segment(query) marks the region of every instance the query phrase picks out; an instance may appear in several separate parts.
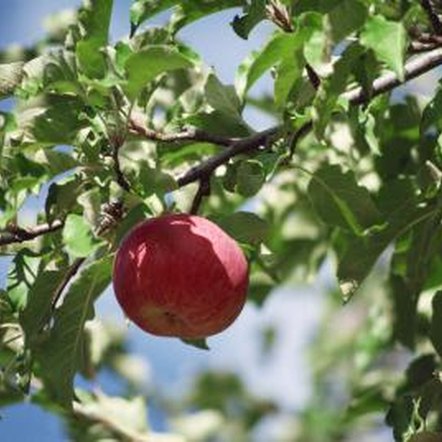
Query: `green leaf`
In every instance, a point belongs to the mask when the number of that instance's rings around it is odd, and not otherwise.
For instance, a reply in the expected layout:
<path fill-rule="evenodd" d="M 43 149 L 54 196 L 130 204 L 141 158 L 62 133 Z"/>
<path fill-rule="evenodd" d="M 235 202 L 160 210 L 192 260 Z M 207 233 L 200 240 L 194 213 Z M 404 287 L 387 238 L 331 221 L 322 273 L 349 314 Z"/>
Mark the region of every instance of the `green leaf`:
<path fill-rule="evenodd" d="M 400 194 L 396 194 L 395 202 L 402 201 L 402 203 L 395 211 L 391 212 L 387 220 L 386 226 L 379 232 L 374 231 L 370 234 L 363 237 L 350 239 L 339 259 L 337 275 L 339 284 L 345 300 L 350 299 L 370 272 L 373 266 L 379 257 L 388 245 L 407 232 L 410 228 L 434 215 L 435 211 L 434 207 L 429 206 L 423 207 L 417 205 L 415 199 L 405 200 L 400 199 Z"/>
<path fill-rule="evenodd" d="M 80 184 L 78 178 L 74 176 L 71 176 L 50 185 L 45 203 L 45 212 L 48 223 L 56 219 L 63 219 L 77 202 L 77 197 L 80 190 Z"/>
<path fill-rule="evenodd" d="M 296 34 L 284 33 L 275 33 L 271 39 L 262 50 L 253 53 L 239 66 L 235 81 L 236 89 L 239 96 L 243 98 L 252 85 L 267 71 L 272 67 L 278 64 L 283 58 L 290 57 L 293 53 L 293 45 L 296 39 Z"/>
<path fill-rule="evenodd" d="M 81 70 L 90 78 L 101 78 L 105 75 L 106 69 L 105 61 L 101 50 L 107 45 L 109 28 L 113 4 L 113 0 L 90 0 L 87 6 L 81 9 L 79 15 L 80 23 L 85 36 L 76 44 L 76 52 Z"/>
<path fill-rule="evenodd" d="M 13 62 L 15 63 L 0 64 L 0 100 L 13 94 L 15 89 L 20 83 L 24 75 L 23 70 L 24 62 Z"/>
<path fill-rule="evenodd" d="M 62 306 L 56 310 L 54 317 L 54 324 L 47 338 L 38 348 L 34 355 L 41 369 L 41 377 L 49 395 L 54 401 L 68 409 L 72 407 L 74 377 L 82 357 L 84 330 L 85 322 L 93 318 L 94 314 L 93 305 L 95 301 L 110 283 L 112 262 L 112 256 L 107 256 L 91 265 L 81 273 L 79 277 L 74 281 L 67 292 Z"/>
<path fill-rule="evenodd" d="M 24 332 L 27 346 L 31 348 L 38 344 L 44 326 L 46 326 L 51 315 L 51 310 L 54 294 L 65 276 L 65 270 L 54 271 L 48 270 L 40 273 L 29 291 L 25 308 L 20 312 L 19 319 Z"/>
<path fill-rule="evenodd" d="M 394 308 L 392 313 L 393 317 L 393 336 L 396 341 L 413 350 L 415 345 L 417 326 L 417 297 L 415 292 L 410 286 L 404 278 L 394 275 L 390 276 L 390 283 L 392 294 Z"/>
<path fill-rule="evenodd" d="M 433 297 L 432 302 L 432 314 L 429 335 L 432 343 L 439 356 L 442 357 L 442 291 L 438 291 Z"/>
<path fill-rule="evenodd" d="M 85 126 L 86 124 L 81 115 L 84 105 L 77 97 L 69 96 L 58 96 L 53 95 L 44 97 L 44 102 L 39 102 L 36 107 L 23 110 L 17 117 L 18 128 L 10 135 L 15 139 L 19 139 L 25 145 L 37 145 L 43 147 L 57 145 L 72 145 L 79 130 Z"/>
<path fill-rule="evenodd" d="M 214 74 L 209 74 L 205 87 L 205 96 L 208 103 L 213 109 L 229 116 L 236 116 L 241 120 L 240 111 L 241 106 L 240 101 L 233 86 L 224 86 Z"/>
<path fill-rule="evenodd" d="M 373 50 L 377 58 L 384 63 L 395 72 L 400 80 L 404 81 L 404 72 L 405 54 L 407 46 L 407 34 L 401 22 L 394 22 L 386 20 L 383 16 L 377 15 L 369 18 L 361 34 L 361 43 L 366 47 Z"/>
<path fill-rule="evenodd" d="M 265 181 L 265 172 L 263 164 L 258 159 L 247 159 L 243 160 L 237 161 L 228 165 L 226 172 L 223 178 L 223 184 L 224 188 L 233 193 L 236 192 L 246 197 L 250 197 L 256 194 L 261 188 Z"/>
<path fill-rule="evenodd" d="M 216 110 L 209 112 L 202 112 L 190 115 L 182 121 L 212 134 L 233 137 L 231 136 L 244 137 L 251 134 L 251 130 L 245 121 L 239 118 L 235 115 L 229 115 Z"/>
<path fill-rule="evenodd" d="M 297 85 L 300 89 L 303 85 L 302 76 L 305 65 L 305 61 L 300 47 L 298 51 L 297 49 L 292 56 L 284 58 L 276 69 L 276 77 L 274 87 L 274 100 L 278 109 L 284 109 L 286 103 L 293 88 Z M 305 89 L 301 92 L 305 93 Z"/>
<path fill-rule="evenodd" d="M 361 28 L 364 24 L 368 16 L 367 6 L 363 4 L 360 0 L 344 0 L 337 2 L 336 6 L 329 11 L 328 15 L 332 37 L 335 42 L 339 42 L 343 39 Z"/>
<path fill-rule="evenodd" d="M 96 226 L 98 226 L 101 213 L 101 202 L 102 204 L 101 196 L 99 188 L 95 187 L 81 194 L 78 198 L 78 202 L 83 208 L 83 217 L 85 221 L 89 224 L 89 228 L 93 228 Z"/>
<path fill-rule="evenodd" d="M 96 249 L 97 245 L 94 240 L 91 233 L 90 227 L 86 221 L 81 215 L 71 214 L 66 218 L 63 230 L 63 240 L 69 254 L 75 257 L 85 257 L 91 254 Z"/>
<path fill-rule="evenodd" d="M 184 338 L 180 340 L 188 345 L 204 350 L 210 350 L 210 349 L 207 343 L 206 338 L 198 339 L 184 339 Z"/>
<path fill-rule="evenodd" d="M 244 243 L 248 243 L 254 245 L 258 244 L 266 239 L 269 233 L 269 227 L 266 221 L 265 221 L 257 215 L 250 212 L 239 211 L 230 215 L 216 219 L 216 221 L 225 231 L 239 242 Z"/>
<path fill-rule="evenodd" d="M 367 189 L 357 184 L 354 174 L 350 172 L 343 173 L 339 166 L 324 166 L 314 173 L 308 187 L 308 194 L 316 211 L 323 221 L 329 225 L 336 226 L 352 231 L 356 235 L 363 235 L 367 229 L 381 223 L 381 218 L 380 213 L 376 207 Z"/>
<path fill-rule="evenodd" d="M 184 26 L 207 15 L 229 8 L 237 6 L 242 6 L 243 2 L 240 0 L 196 0 L 181 2 L 174 0 L 135 0 L 131 7 L 131 13 L 130 11 L 132 29 L 131 30 L 132 35 L 142 23 L 160 12 L 174 7 L 174 13 L 172 17 L 171 31 L 175 33 Z"/>
<path fill-rule="evenodd" d="M 141 91 L 145 86 L 159 75 L 168 71 L 179 69 L 190 68 L 195 64 L 195 58 L 188 53 L 183 53 L 178 47 L 162 45 L 153 45 L 128 57 L 125 65 L 128 81 L 125 87 L 126 92 L 132 100 L 136 98 Z"/>
<path fill-rule="evenodd" d="M 327 126 L 335 109 L 336 104 L 340 96 L 345 90 L 347 85 L 347 81 L 351 73 L 354 66 L 358 61 L 363 49 L 358 45 L 350 45 L 344 50 L 339 59 L 333 66 L 333 73 L 328 77 L 322 81 L 313 104 L 312 113 L 315 133 L 319 139 L 322 137 Z"/>
<path fill-rule="evenodd" d="M 68 153 L 50 149 L 46 149 L 42 152 L 42 156 L 46 159 L 48 169 L 51 177 L 53 177 L 62 173 L 70 171 L 76 167 L 80 164 Z"/>
<path fill-rule="evenodd" d="M 150 167 L 147 162 L 141 161 L 138 179 L 141 185 L 143 198 L 156 194 L 163 199 L 166 193 L 177 189 L 177 184 L 173 176 L 161 170 Z"/>
<path fill-rule="evenodd" d="M 115 241 L 115 245 L 118 246 L 126 234 L 136 225 L 141 222 L 146 220 L 150 216 L 152 215 L 145 204 L 141 203 L 132 208 L 118 225 L 116 230 Z"/>
<path fill-rule="evenodd" d="M 145 21 L 157 14 L 172 7 L 179 2 L 175 0 L 135 0 L 132 4 L 130 10 L 130 19 L 133 29 L 137 27 Z"/>
<path fill-rule="evenodd" d="M 185 26 L 208 15 L 219 12 L 225 9 L 231 8 L 244 5 L 242 0 L 191 0 L 193 1 L 177 2 L 177 6 L 174 11 L 171 22 L 171 31 L 175 33 Z"/>
<path fill-rule="evenodd" d="M 261 188 L 265 181 L 265 176 L 264 169 L 261 163 L 257 160 L 250 159 L 248 160 L 244 160 L 240 162 L 237 168 L 236 185 L 236 190 L 242 195 L 248 197 L 255 195 Z"/>
<path fill-rule="evenodd" d="M 399 398 L 391 405 L 389 410 L 386 416 L 386 423 L 393 428 L 393 432 L 396 441 L 402 441 L 404 434 L 410 431 L 410 428 L 412 424 L 413 414 L 415 407 L 415 403 L 411 395 L 407 395 Z"/>
<path fill-rule="evenodd" d="M 235 16 L 231 24 L 233 28 L 237 35 L 244 39 L 247 39 L 250 33 L 255 26 L 260 22 L 266 18 L 266 0 L 252 0 L 250 4 L 246 4 L 243 9 L 243 16 L 235 15 Z"/>

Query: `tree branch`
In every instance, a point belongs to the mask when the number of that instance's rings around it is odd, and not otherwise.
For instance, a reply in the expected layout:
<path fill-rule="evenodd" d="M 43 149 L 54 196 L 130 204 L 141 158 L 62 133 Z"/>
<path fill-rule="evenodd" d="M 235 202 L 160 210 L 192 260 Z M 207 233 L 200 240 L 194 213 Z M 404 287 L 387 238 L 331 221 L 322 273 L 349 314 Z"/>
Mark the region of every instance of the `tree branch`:
<path fill-rule="evenodd" d="M 373 83 L 372 93 L 369 97 L 361 86 L 349 91 L 341 95 L 348 100 L 351 105 L 360 105 L 368 102 L 374 97 L 386 92 L 390 91 L 408 81 L 417 77 L 442 64 L 442 48 L 439 48 L 410 60 L 405 66 L 405 77 L 403 82 L 393 73 L 387 73 L 377 78 Z M 209 158 L 205 161 L 192 168 L 178 179 L 178 185 L 181 187 L 204 178 L 208 179 L 215 169 L 237 155 L 252 151 L 274 139 L 278 138 L 278 134 L 282 131 L 282 127 L 274 127 L 239 140 L 235 142 L 227 149 Z M 312 129 L 312 122 L 307 122 L 299 129 L 294 133 L 290 150 L 290 154 L 292 155 L 298 141 Z"/>
<path fill-rule="evenodd" d="M 179 188 L 193 182 L 205 178 L 207 179 L 217 167 L 228 162 L 232 158 L 238 155 L 258 148 L 262 146 L 266 146 L 270 141 L 276 137 L 280 129 L 279 127 L 274 127 L 239 140 L 234 143 L 227 149 L 209 158 L 204 162 L 192 168 L 185 174 L 177 180 Z"/>
<path fill-rule="evenodd" d="M 442 35 L 442 24 L 440 20 L 438 15 L 435 10 L 431 0 L 421 0 L 420 2 L 422 7 L 425 11 L 431 24 L 433 29 L 436 34 Z"/>
<path fill-rule="evenodd" d="M 277 139 L 280 133 L 283 133 L 283 128 L 278 126 L 259 132 L 247 137 L 238 139 L 218 136 L 195 129 L 190 129 L 180 133 L 170 134 L 160 134 L 146 128 L 131 120 L 130 129 L 136 133 L 154 141 L 176 142 L 185 140 L 192 141 L 204 141 L 227 146 L 226 149 L 193 167 L 177 180 L 178 186 L 182 187 L 190 183 L 203 180 L 208 182 L 214 170 L 234 157 L 257 149 Z M 419 76 L 442 64 L 442 48 L 438 48 L 413 58 L 405 66 L 405 77 L 403 83 L 395 74 L 390 72 L 381 76 L 374 80 L 371 96 L 367 96 L 363 88 L 359 87 L 346 92 L 342 95 L 352 105 L 360 105 L 368 102 L 374 97 L 386 92 L 390 91 L 406 82 Z M 59 230 L 65 224 L 60 220 L 56 220 L 49 224 L 42 224 L 32 228 L 25 229 L 17 227 L 10 227 L 0 232 L 0 246 L 31 240 L 41 235 Z M 310 131 L 312 126 L 312 122 L 308 122 L 293 134 L 291 150 L 293 151 L 298 141 Z M 206 191 L 201 186 L 196 195 L 192 210 L 197 210 Z"/>
<path fill-rule="evenodd" d="M 111 137 L 110 142 L 115 175 L 117 183 L 119 184 L 121 188 L 128 192 L 132 191 L 131 190 L 130 185 L 123 173 L 120 163 L 119 158 L 119 150 L 121 146 L 122 146 L 124 142 L 124 138 L 119 135 L 115 136 Z"/>
<path fill-rule="evenodd" d="M 80 258 L 76 258 L 72 264 L 68 269 L 62 280 L 58 286 L 52 298 L 51 306 L 53 311 L 57 307 L 58 302 L 61 297 L 64 290 L 69 283 L 71 279 L 75 276 L 83 263 L 85 262 L 86 258 L 81 256 Z"/>
<path fill-rule="evenodd" d="M 318 75 L 311 65 L 307 63 L 305 66 L 308 78 L 314 89 L 316 90 L 320 87 L 321 81 L 320 77 Z"/>
<path fill-rule="evenodd" d="M 190 128 L 178 133 L 160 133 L 146 127 L 141 123 L 132 118 L 129 123 L 129 129 L 131 133 L 140 135 L 147 139 L 152 141 L 165 142 L 199 141 L 224 146 L 229 146 L 239 140 L 236 138 L 225 137 L 214 134 L 211 134 L 196 128 Z"/>
<path fill-rule="evenodd" d="M 442 64 L 442 48 L 438 48 L 411 60 L 405 65 L 405 77 L 403 82 L 399 79 L 395 73 L 390 72 L 381 76 L 374 80 L 373 85 L 372 92 L 370 96 L 366 94 L 362 87 L 358 87 L 343 94 L 343 97 L 347 99 L 352 105 L 358 105 L 366 103 L 374 97 L 386 92 L 390 91 L 406 82 L 411 80 L 421 75 Z"/>
<path fill-rule="evenodd" d="M 64 226 L 64 222 L 60 220 L 55 220 L 49 224 L 44 224 L 38 225 L 32 228 L 21 228 L 17 226 L 9 226 L 4 230 L 0 232 L 0 246 L 2 246 L 14 243 L 19 243 L 30 240 L 42 235 L 59 230 Z"/>
<path fill-rule="evenodd" d="M 190 214 L 197 214 L 204 197 L 206 197 L 210 195 L 210 177 L 203 177 L 199 180 L 199 184 L 198 189 L 193 199 L 190 211 Z"/>

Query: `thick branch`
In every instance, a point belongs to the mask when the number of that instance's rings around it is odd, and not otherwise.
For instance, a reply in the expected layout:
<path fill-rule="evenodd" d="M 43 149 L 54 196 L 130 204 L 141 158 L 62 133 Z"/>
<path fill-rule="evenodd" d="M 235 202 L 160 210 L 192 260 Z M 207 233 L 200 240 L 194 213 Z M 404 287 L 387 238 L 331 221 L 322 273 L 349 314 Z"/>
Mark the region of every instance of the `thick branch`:
<path fill-rule="evenodd" d="M 442 35 L 442 24 L 440 20 L 438 15 L 434 9 L 434 7 L 432 4 L 431 0 L 421 0 L 420 2 L 427 15 L 433 29 L 436 34 Z"/>
<path fill-rule="evenodd" d="M 210 177 L 204 177 L 200 179 L 198 189 L 193 199 L 190 211 L 191 214 L 197 214 L 204 197 L 206 197 L 210 195 Z"/>
<path fill-rule="evenodd" d="M 49 224 L 43 224 L 35 226 L 36 227 L 26 229 L 15 226 L 13 227 L 9 227 L 2 231 L 0 231 L 0 246 L 2 246 L 14 243 L 20 243 L 26 241 L 31 240 L 39 236 L 52 232 L 56 231 L 63 227 L 64 223 L 60 220 L 55 220 Z"/>
<path fill-rule="evenodd" d="M 368 97 L 362 87 L 358 87 L 343 94 L 343 97 L 347 99 L 352 105 L 360 105 L 368 102 L 372 98 L 395 88 L 408 81 L 421 75 L 442 64 L 442 47 L 410 60 L 405 66 L 405 73 L 404 82 L 401 82 L 395 73 L 388 73 L 379 77 L 374 81 L 371 95 Z M 192 168 L 177 180 L 180 187 L 210 176 L 215 169 L 237 155 L 249 152 L 254 150 L 261 146 L 266 145 L 269 141 L 277 138 L 279 133 L 282 133 L 282 128 L 278 127 L 271 128 L 235 142 L 227 149 L 209 158 L 205 161 Z M 312 122 L 308 122 L 294 133 L 291 151 L 294 151 L 296 143 L 312 129 Z"/>
<path fill-rule="evenodd" d="M 397 76 L 397 75 L 391 72 L 381 76 L 374 80 L 371 96 L 367 96 L 363 88 L 359 87 L 349 91 L 343 94 L 343 97 L 347 99 L 351 104 L 356 105 L 362 104 L 368 102 L 372 98 L 386 92 L 390 91 L 404 83 L 413 79 L 421 75 L 442 64 L 442 48 L 438 48 L 411 60 L 405 65 L 405 74 L 403 83 Z"/>
<path fill-rule="evenodd" d="M 279 133 L 279 127 L 274 127 L 245 138 L 238 140 L 227 149 L 211 157 L 204 162 L 190 169 L 185 175 L 178 179 L 178 185 L 181 187 L 197 180 L 209 177 L 214 170 L 221 165 L 226 163 L 235 156 L 258 148 L 266 145 Z"/>

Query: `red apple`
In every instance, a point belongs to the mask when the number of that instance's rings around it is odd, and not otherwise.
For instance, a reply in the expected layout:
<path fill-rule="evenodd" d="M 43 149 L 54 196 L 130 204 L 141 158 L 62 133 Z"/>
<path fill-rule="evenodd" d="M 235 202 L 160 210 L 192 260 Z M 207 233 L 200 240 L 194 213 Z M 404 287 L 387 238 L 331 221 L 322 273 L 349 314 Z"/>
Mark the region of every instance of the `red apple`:
<path fill-rule="evenodd" d="M 248 284 L 248 265 L 243 253 L 235 241 L 214 223 L 202 217 L 184 214 L 174 214 L 151 219 L 140 224 L 130 231 L 121 244 L 114 263 L 113 284 L 117 299 L 127 316 L 142 329 L 155 335 L 179 337 L 185 339 L 198 339 L 221 332 L 235 320 L 244 306 Z"/>

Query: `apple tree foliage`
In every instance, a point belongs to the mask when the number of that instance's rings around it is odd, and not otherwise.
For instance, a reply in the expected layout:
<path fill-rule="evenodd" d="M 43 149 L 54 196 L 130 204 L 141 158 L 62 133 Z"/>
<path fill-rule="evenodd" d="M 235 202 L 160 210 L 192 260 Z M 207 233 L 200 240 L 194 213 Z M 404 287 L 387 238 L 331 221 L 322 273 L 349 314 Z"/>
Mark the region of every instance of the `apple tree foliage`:
<path fill-rule="evenodd" d="M 2 406 L 28 399 L 64 417 L 73 440 L 155 440 L 145 420 L 144 401 L 135 382 L 128 382 L 128 394 L 121 398 L 73 387 L 78 373 L 91 380 L 105 366 L 130 379 L 121 358 L 130 358 L 119 335 L 93 322 L 95 301 L 110 284 L 113 256 L 123 235 L 140 220 L 170 212 L 194 212 L 214 220 L 242 245 L 250 264 L 249 302 L 262 306 L 275 287 L 295 281 L 311 281 L 326 264 L 337 274 L 329 295 L 330 311 L 312 345 L 313 394 L 311 402 L 292 419 L 297 425 L 285 440 L 320 441 L 355 440 L 363 429 L 389 427 L 396 441 L 427 440 L 442 429 L 442 130 L 442 93 L 437 83 L 442 57 L 442 8 L 433 0 L 203 0 L 185 1 L 133 0 L 130 6 L 130 35 L 114 43 L 108 39 L 113 0 L 89 0 L 73 15 L 57 22 L 45 39 L 23 50 L 5 48 L 0 54 L 0 99 L 13 98 L 13 108 L 0 114 L 0 253 L 9 264 L 7 280 L 0 290 L 0 398 Z M 247 441 L 247 434 L 265 416 L 276 411 L 278 406 L 252 397 L 234 375 L 202 374 L 182 408 L 196 409 L 212 423 L 221 416 L 243 435 L 227 436 L 230 425 L 219 425 L 213 437 Z M 244 40 L 264 21 L 273 25 L 267 43 L 250 54 L 236 69 L 235 84 L 224 84 L 193 49 L 181 41 L 180 30 L 210 15 L 231 8 L 233 18 L 224 27 Z M 252 127 L 244 118 L 244 109 L 255 107 L 275 121 L 272 128 Z M 43 201 L 32 225 L 24 216 L 23 207 L 36 194 Z M 256 97 L 252 86 L 266 74 L 272 83 L 272 95 Z M 167 26 L 149 27 L 150 20 L 162 11 L 170 11 Z M 166 440 L 180 440 L 182 425 L 176 425 L 176 435 Z M 269 329 L 265 341 L 270 347 L 275 337 Z"/>

